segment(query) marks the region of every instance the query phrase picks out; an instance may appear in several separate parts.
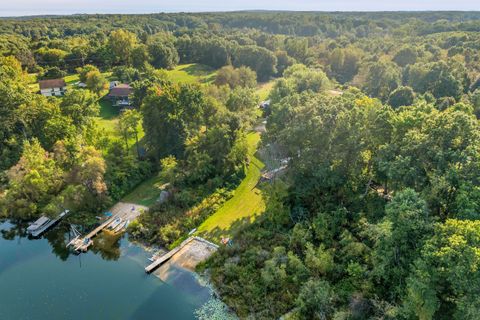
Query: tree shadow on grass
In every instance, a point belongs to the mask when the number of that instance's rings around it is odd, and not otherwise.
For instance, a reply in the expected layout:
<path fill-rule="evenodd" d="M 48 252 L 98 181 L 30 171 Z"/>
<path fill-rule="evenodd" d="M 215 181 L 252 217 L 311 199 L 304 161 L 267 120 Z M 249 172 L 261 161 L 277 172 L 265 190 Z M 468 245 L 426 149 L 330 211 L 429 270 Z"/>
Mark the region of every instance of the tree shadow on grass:
<path fill-rule="evenodd" d="M 229 228 L 222 228 L 216 227 L 212 230 L 199 233 L 198 235 L 209 240 L 218 244 L 222 244 L 221 243 L 222 238 L 228 238 L 232 239 L 237 234 L 255 222 L 252 220 L 253 216 L 248 217 L 244 217 L 236 220 L 231 224 L 230 224 Z M 260 213 L 254 217 L 257 217 L 263 213 Z"/>
<path fill-rule="evenodd" d="M 196 64 L 192 64 L 182 69 L 183 72 L 184 70 L 187 74 L 200 78 L 199 82 L 203 83 L 207 83 L 212 82 L 215 78 L 215 69 L 212 68 L 208 66 Z"/>
<path fill-rule="evenodd" d="M 113 106 L 112 102 L 111 101 L 104 97 L 98 101 L 100 105 L 100 113 L 99 115 L 102 119 L 107 120 L 111 120 L 119 116 L 119 108 Z"/>
<path fill-rule="evenodd" d="M 190 75 L 195 76 L 204 76 L 208 75 L 214 71 L 214 69 L 208 66 L 199 64 L 193 64 L 181 69 Z"/>

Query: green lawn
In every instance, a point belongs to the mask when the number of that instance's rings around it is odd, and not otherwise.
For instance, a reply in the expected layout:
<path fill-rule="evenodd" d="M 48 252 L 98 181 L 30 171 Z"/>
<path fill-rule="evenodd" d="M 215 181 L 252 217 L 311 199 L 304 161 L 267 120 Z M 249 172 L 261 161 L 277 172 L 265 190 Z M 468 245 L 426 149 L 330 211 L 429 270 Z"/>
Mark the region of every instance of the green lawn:
<path fill-rule="evenodd" d="M 198 82 L 201 83 L 210 83 L 215 80 L 216 70 L 210 67 L 200 64 L 185 64 L 178 66 L 172 70 L 167 70 L 167 74 L 173 82 L 192 83 Z"/>
<path fill-rule="evenodd" d="M 257 87 L 257 91 L 256 92 L 259 97 L 261 101 L 263 101 L 267 100 L 271 90 L 272 90 L 273 86 L 275 82 L 274 80 L 271 81 L 263 83 L 259 83 Z"/>
<path fill-rule="evenodd" d="M 72 85 L 76 82 L 80 81 L 79 80 L 79 74 L 71 74 L 73 75 L 68 75 L 64 77 L 64 81 L 66 82 L 67 86 Z"/>
<path fill-rule="evenodd" d="M 143 182 L 130 193 L 122 199 L 123 202 L 127 202 L 134 203 L 139 205 L 150 206 L 154 204 L 158 198 L 162 189 L 160 188 L 163 184 L 158 176 L 155 176 Z"/>
<path fill-rule="evenodd" d="M 119 112 L 119 108 L 112 105 L 111 101 L 104 97 L 99 100 L 100 108 L 100 113 L 97 119 L 97 123 L 100 128 L 105 130 L 106 133 L 110 136 L 118 136 L 117 128 Z"/>
<path fill-rule="evenodd" d="M 104 97 L 99 100 L 100 108 L 100 113 L 96 120 L 99 127 L 105 131 L 109 137 L 119 138 L 123 139 L 118 131 L 118 121 L 120 113 L 119 108 L 112 105 L 111 101 Z M 139 140 L 143 138 L 144 134 L 143 128 L 141 123 L 138 128 L 138 136 Z M 134 144 L 135 142 L 135 138 L 130 136 L 128 143 L 132 148 L 133 152 L 135 152 Z"/>
<path fill-rule="evenodd" d="M 75 83 L 80 81 L 78 72 L 74 74 L 71 74 L 64 77 L 64 79 L 67 85 L 72 85 Z M 111 81 L 112 72 L 102 72 L 102 75 L 109 81 Z"/>
<path fill-rule="evenodd" d="M 234 196 L 229 200 L 216 212 L 201 224 L 198 228 L 197 233 L 211 240 L 216 241 L 225 236 L 232 236 L 239 227 L 245 223 L 249 223 L 255 219 L 255 216 L 263 212 L 265 207 L 261 192 L 256 186 L 260 178 L 262 169 L 264 165 L 259 159 L 254 156 L 260 137 L 260 133 L 252 133 L 248 135 L 249 152 L 251 160 L 244 179 L 234 192 Z"/>
<path fill-rule="evenodd" d="M 104 97 L 99 101 L 100 107 L 100 116 L 102 119 L 109 120 L 116 118 L 119 116 L 119 108 L 112 105 L 111 101 L 108 98 Z"/>

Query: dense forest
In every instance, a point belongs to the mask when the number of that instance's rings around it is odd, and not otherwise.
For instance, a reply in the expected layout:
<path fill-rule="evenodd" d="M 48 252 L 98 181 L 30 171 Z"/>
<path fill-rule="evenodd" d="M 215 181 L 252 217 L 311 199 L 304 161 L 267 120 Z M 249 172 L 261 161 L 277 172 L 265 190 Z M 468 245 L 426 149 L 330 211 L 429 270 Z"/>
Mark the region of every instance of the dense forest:
<path fill-rule="evenodd" d="M 344 13 L 238 12 L 228 13 L 127 15 L 87 15 L 1 19 L 0 29 L 0 217 L 26 221 L 42 214 L 54 215 L 67 206 L 83 224 L 93 223 L 95 214 L 113 204 L 146 179 L 159 175 L 172 199 L 155 205 L 129 228 L 132 238 L 166 247 L 178 243 L 229 198 L 251 164 L 248 136 L 260 119 L 267 124 L 258 149 L 288 168 L 274 179 L 260 184 L 266 208 L 252 223 L 246 223 L 201 268 L 208 273 L 221 299 L 242 319 L 480 319 L 480 12 Z M 132 85 L 134 108 L 121 112 L 113 134 L 97 122 L 111 79 Z M 74 74 L 86 87 L 71 87 L 62 98 L 41 96 L 35 86 L 36 80 L 64 78 Z M 168 71 L 185 64 L 199 64 L 215 72 L 215 80 L 196 83 L 176 82 Z M 271 84 L 267 107 L 259 109 L 258 85 Z"/>

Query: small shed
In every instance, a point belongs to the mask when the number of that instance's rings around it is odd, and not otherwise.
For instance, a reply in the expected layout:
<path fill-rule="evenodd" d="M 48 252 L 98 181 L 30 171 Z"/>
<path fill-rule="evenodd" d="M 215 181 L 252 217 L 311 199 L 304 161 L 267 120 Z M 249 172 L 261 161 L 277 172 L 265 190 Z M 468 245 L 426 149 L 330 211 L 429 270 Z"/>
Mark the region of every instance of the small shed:
<path fill-rule="evenodd" d="M 109 93 L 108 96 L 111 100 L 114 106 L 126 107 L 131 106 L 131 96 L 133 93 L 133 89 L 130 85 L 126 84 L 118 84 L 118 85 L 111 88 Z"/>
<path fill-rule="evenodd" d="M 40 93 L 45 96 L 62 96 L 65 94 L 67 87 L 65 82 L 64 79 L 51 79 L 47 80 L 41 80 L 39 81 Z"/>

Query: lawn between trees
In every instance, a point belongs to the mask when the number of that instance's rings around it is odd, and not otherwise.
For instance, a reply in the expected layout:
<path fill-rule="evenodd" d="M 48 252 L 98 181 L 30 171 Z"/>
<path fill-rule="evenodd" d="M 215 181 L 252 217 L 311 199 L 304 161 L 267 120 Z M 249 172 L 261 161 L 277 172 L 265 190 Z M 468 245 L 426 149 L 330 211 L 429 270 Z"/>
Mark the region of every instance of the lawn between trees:
<path fill-rule="evenodd" d="M 245 178 L 236 189 L 233 197 L 229 200 L 216 212 L 200 225 L 197 232 L 214 241 L 219 241 L 220 237 L 232 235 L 239 226 L 251 221 L 264 210 L 265 206 L 261 192 L 256 186 L 261 175 L 261 171 L 264 165 L 255 155 L 260 138 L 260 133 L 250 133 L 247 138 L 250 162 L 246 172 Z M 178 65 L 174 69 L 165 71 L 169 79 L 175 83 L 197 83 L 208 84 L 214 82 L 217 71 L 211 67 L 195 63 Z M 159 177 L 155 175 L 141 183 L 122 199 L 122 201 L 147 206 L 151 206 L 155 204 L 159 196 L 163 183 Z M 98 127 L 103 130 L 105 135 L 112 138 L 122 139 L 118 126 L 120 115 L 120 110 L 112 105 L 111 101 L 103 95 L 99 100 L 100 112 L 96 120 Z M 270 81 L 258 85 L 256 93 L 262 100 L 266 100 L 275 81 Z M 68 87 L 72 89 L 79 80 L 79 74 L 72 74 L 64 77 Z M 36 76 L 32 74 L 32 90 L 37 90 Z M 104 72 L 103 75 L 110 81 L 114 80 L 111 72 Z M 143 138 L 144 132 L 141 123 L 139 129 L 139 138 Z M 133 148 L 134 142 L 131 137 L 128 142 Z"/>
<path fill-rule="evenodd" d="M 232 236 L 241 225 L 252 222 L 258 214 L 262 213 L 265 208 L 265 204 L 260 190 L 256 187 L 261 175 L 261 171 L 265 164 L 255 156 L 260 138 L 260 133 L 250 133 L 247 138 L 250 162 L 247 169 L 245 178 L 236 189 L 233 197 L 223 204 L 221 208 L 203 222 L 198 229 L 196 233 L 218 243 L 221 237 L 227 237 Z"/>
<path fill-rule="evenodd" d="M 179 65 L 171 70 L 166 71 L 170 81 L 178 83 L 210 83 L 215 80 L 216 70 L 204 65 L 194 63 Z M 150 206 L 154 204 L 158 198 L 161 191 L 162 182 L 158 176 L 153 176 L 143 182 L 121 200 L 124 201 L 146 206 Z M 109 100 L 104 98 L 99 101 L 100 105 L 100 115 L 97 121 L 100 127 L 104 129 L 107 134 L 118 136 L 118 132 L 117 127 L 120 114 L 118 108 L 113 107 Z M 143 128 L 139 129 L 139 137 L 140 139 L 144 136 Z M 133 140 L 128 142 L 133 145 Z"/>
<path fill-rule="evenodd" d="M 260 141 L 260 134 L 251 132 L 247 137 L 247 141 L 249 149 L 248 153 L 250 160 L 245 177 L 238 187 L 235 189 L 233 197 L 226 202 L 213 214 L 204 221 L 198 228 L 196 234 L 218 243 L 222 237 L 231 237 L 243 224 L 252 222 L 256 216 L 262 213 L 266 207 L 262 195 L 261 190 L 257 188 L 257 184 L 260 178 L 264 163 L 256 157 L 257 148 Z M 150 206 L 156 203 L 160 193 L 163 183 L 157 175 L 143 182 L 130 193 L 122 199 L 122 201 L 141 205 Z"/>
<path fill-rule="evenodd" d="M 196 234 L 200 235 L 214 242 L 219 242 L 222 237 L 231 237 L 243 224 L 253 222 L 256 216 L 262 213 L 265 209 L 265 205 L 261 190 L 256 187 L 261 176 L 261 172 L 265 165 L 260 159 L 256 157 L 257 149 L 260 139 L 260 134 L 257 132 L 253 132 L 247 135 L 249 163 L 245 177 L 234 192 L 234 196 L 225 203 L 199 226 Z M 152 206 L 157 200 L 161 191 L 161 187 L 164 183 L 157 175 L 143 182 L 130 193 L 121 200 L 123 201 L 148 206 Z M 273 81 L 258 85 L 257 92 L 261 100 L 266 100 L 273 86 Z M 188 79 L 180 74 L 192 70 L 192 65 L 180 65 L 171 73 L 181 75 L 175 79 L 180 82 Z M 206 70 L 203 68 L 197 68 L 200 70 Z M 194 76 L 190 72 L 189 77 Z M 183 239 L 182 237 L 177 242 Z"/>

